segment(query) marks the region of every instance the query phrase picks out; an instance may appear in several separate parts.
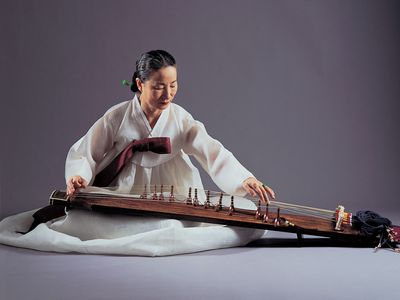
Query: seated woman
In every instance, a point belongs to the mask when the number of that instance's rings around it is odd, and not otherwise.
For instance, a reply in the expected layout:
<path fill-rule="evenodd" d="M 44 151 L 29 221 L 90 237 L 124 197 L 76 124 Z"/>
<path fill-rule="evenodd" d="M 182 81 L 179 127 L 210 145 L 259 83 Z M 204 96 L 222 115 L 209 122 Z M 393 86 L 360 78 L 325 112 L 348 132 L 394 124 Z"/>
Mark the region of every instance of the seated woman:
<path fill-rule="evenodd" d="M 110 186 L 119 193 L 142 193 L 144 185 L 174 185 L 174 195 L 186 195 L 190 187 L 202 190 L 202 184 L 199 173 L 189 159 L 189 155 L 193 156 L 208 173 L 221 190 L 226 193 L 241 196 L 247 193 L 267 202 L 270 197 L 274 198 L 274 191 L 260 182 L 238 162 L 236 158 L 217 141 L 208 135 L 202 123 L 195 120 L 187 111 L 172 102 L 177 92 L 178 85 L 175 59 L 167 52 L 160 50 L 144 53 L 137 62 L 131 88 L 135 95 L 133 99 L 116 105 L 109 109 L 70 150 L 67 157 L 65 174 L 68 194 L 73 195 L 80 189 L 90 186 Z M 260 238 L 266 232 L 257 229 L 215 225 L 206 226 L 199 223 L 152 217 L 131 217 L 118 214 L 104 214 L 72 209 L 65 216 L 63 207 L 52 210 L 58 206 L 44 208 L 34 213 L 35 221 L 32 225 L 32 211 L 12 216 L 0 222 L 0 243 L 45 251 L 154 256 L 169 255 L 245 245 L 251 241 Z M 132 153 L 130 146 L 136 143 L 141 145 L 150 139 L 160 141 L 169 141 L 167 154 L 159 154 L 149 151 Z M 125 153 L 127 158 L 123 160 L 124 164 L 118 164 L 119 170 L 105 181 L 104 176 Z M 29 234 L 20 234 L 27 230 L 30 224 Z M 242 201 L 248 204 L 254 206 L 251 201 Z M 150 148 L 141 150 L 155 150 Z"/>
<path fill-rule="evenodd" d="M 136 69 L 132 80 L 131 89 L 135 94 L 133 99 L 116 105 L 109 109 L 89 130 L 85 135 L 72 146 L 67 156 L 65 174 L 68 194 L 72 195 L 79 189 L 91 185 L 95 182 L 96 175 L 109 165 L 118 154 L 132 141 L 152 137 L 169 137 L 171 142 L 171 151 L 167 154 L 158 154 L 151 152 L 138 152 L 133 155 L 131 163 L 127 163 L 110 185 L 117 187 L 120 192 L 132 193 L 135 186 L 154 185 L 172 185 L 176 187 L 178 193 L 185 194 L 183 187 L 203 188 L 198 170 L 191 162 L 188 155 L 193 156 L 207 172 L 220 189 L 226 193 L 241 196 L 248 193 L 252 196 L 258 196 L 263 202 L 268 202 L 269 197 L 275 198 L 274 191 L 259 181 L 247 170 L 238 161 L 221 143 L 208 135 L 204 126 L 201 122 L 195 120 L 188 112 L 178 105 L 172 102 L 178 90 L 177 69 L 175 60 L 171 54 L 162 50 L 155 50 L 142 54 L 136 63 Z"/>

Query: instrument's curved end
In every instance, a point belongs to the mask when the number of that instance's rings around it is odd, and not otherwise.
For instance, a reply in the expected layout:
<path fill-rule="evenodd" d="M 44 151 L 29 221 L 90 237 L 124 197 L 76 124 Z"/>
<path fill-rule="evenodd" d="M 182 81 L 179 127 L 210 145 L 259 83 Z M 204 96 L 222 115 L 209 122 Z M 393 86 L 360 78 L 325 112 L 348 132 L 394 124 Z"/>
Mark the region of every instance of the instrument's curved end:
<path fill-rule="evenodd" d="M 52 205 L 53 205 L 54 199 L 55 194 L 59 191 L 57 190 L 53 190 L 53 191 L 50 196 L 49 199 L 49 204 Z"/>

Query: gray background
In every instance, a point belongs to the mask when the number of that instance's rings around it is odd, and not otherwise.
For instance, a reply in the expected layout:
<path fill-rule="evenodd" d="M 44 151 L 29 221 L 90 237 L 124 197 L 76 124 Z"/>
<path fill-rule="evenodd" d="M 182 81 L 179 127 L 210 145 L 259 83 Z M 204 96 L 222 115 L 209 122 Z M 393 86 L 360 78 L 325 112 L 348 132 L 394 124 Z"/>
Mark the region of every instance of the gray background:
<path fill-rule="evenodd" d="M 400 171 L 398 120 L 400 92 L 400 2 L 380 0 L 372 1 L 131 1 L 0 1 L 0 78 L 1 90 L 0 217 L 45 205 L 52 189 L 64 187 L 64 160 L 69 147 L 112 105 L 132 97 L 128 89 L 121 87 L 119 81 L 131 77 L 135 61 L 140 53 L 160 47 L 174 53 L 179 64 L 180 91 L 175 100 L 206 125 L 208 131 L 236 155 L 247 168 L 277 191 L 279 199 L 326 208 L 342 203 L 351 210 L 370 208 L 389 215 L 399 224 L 398 180 Z M 283 236 L 270 231 L 263 248 L 244 247 L 169 257 L 154 258 L 46 253 L 0 245 L 0 299 L 72 299 L 260 299 L 360 299 L 397 298 L 398 254 L 382 250 L 324 247 L 290 247 L 274 238 Z M 204 176 L 205 187 L 215 186 Z"/>
<path fill-rule="evenodd" d="M 400 3 L 395 1 L 165 1 L 44 1 L 0 1 L 1 41 L 1 138 L 0 218 L 22 211 L 46 205 L 49 194 L 54 189 L 64 188 L 64 160 L 69 147 L 111 106 L 132 96 L 129 90 L 120 85 L 120 79 L 131 79 L 135 61 L 141 52 L 159 48 L 169 50 L 178 60 L 180 89 L 176 101 L 204 123 L 210 134 L 221 141 L 254 174 L 274 188 L 281 200 L 332 209 L 340 202 L 352 210 L 369 208 L 394 214 L 399 211 L 398 186 L 400 171 L 398 120 L 400 88 Z M 205 187 L 215 188 L 207 176 L 203 176 Z"/>

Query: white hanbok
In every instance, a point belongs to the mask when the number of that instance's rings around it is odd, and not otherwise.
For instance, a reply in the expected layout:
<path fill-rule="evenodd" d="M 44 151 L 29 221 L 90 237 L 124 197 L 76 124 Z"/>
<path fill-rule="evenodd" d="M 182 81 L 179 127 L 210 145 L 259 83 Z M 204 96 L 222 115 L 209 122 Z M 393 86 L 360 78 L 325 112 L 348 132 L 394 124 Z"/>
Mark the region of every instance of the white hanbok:
<path fill-rule="evenodd" d="M 130 164 L 126 165 L 112 184 L 121 193 L 134 193 L 137 186 L 160 184 L 174 185 L 176 194 L 186 194 L 188 187 L 203 188 L 199 172 L 190 160 L 188 155 L 194 156 L 211 177 L 218 187 L 226 193 L 240 196 L 246 193 L 242 185 L 243 180 L 252 176 L 222 144 L 208 135 L 202 123 L 195 120 L 187 111 L 175 104 L 171 104 L 162 113 L 154 128 L 151 128 L 142 110 L 136 95 L 134 99 L 116 105 L 106 112 L 89 130 L 83 137 L 72 146 L 67 156 L 65 176 L 67 180 L 72 176 L 79 175 L 86 179 L 89 185 L 94 181 L 95 176 L 104 168 L 133 140 L 138 140 L 149 137 L 170 137 L 172 149 L 171 154 L 158 154 L 151 152 L 139 152 L 135 153 Z M 253 240 L 261 237 L 265 231 L 247 228 L 241 228 L 166 219 L 103 214 L 72 209 L 65 217 L 39 225 L 32 231 L 24 235 L 17 233 L 28 229 L 32 221 L 32 211 L 8 217 L 0 222 L 0 243 L 16 246 L 46 251 L 156 256 L 178 254 L 244 245 Z M 255 209 L 253 202 L 239 197 L 234 204 L 237 208 Z"/>
<path fill-rule="evenodd" d="M 132 141 L 150 137 L 167 137 L 171 139 L 172 150 L 170 154 L 158 154 L 151 152 L 141 152 L 135 153 L 131 163 L 124 168 L 112 185 L 118 187 L 118 191 L 132 194 L 134 186 L 154 185 L 175 185 L 178 193 L 185 194 L 189 187 L 204 189 L 198 170 L 191 162 L 188 155 L 192 155 L 201 165 L 220 189 L 226 193 L 235 195 L 243 196 L 246 192 L 242 186 L 242 182 L 253 175 L 241 165 L 237 159 L 218 141 L 208 135 L 204 126 L 201 122 L 197 121 L 185 110 L 177 104 L 172 103 L 162 113 L 152 130 L 136 96 L 133 100 L 127 101 L 114 106 L 102 117 L 98 120 L 82 138 L 73 145 L 68 154 L 66 162 L 66 180 L 75 175 L 81 175 L 89 184 L 93 182 L 95 175 L 103 169 Z"/>

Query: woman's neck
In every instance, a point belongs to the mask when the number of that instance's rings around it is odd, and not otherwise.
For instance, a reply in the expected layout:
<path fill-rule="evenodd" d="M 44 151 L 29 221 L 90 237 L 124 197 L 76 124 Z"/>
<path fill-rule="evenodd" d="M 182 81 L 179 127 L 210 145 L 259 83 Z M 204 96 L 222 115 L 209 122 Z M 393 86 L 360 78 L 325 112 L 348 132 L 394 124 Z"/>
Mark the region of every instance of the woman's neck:
<path fill-rule="evenodd" d="M 158 120 L 161 114 L 161 112 L 157 114 L 153 113 L 154 114 L 148 114 L 143 108 L 143 111 L 148 121 L 151 128 L 155 128 L 154 127 Z"/>
<path fill-rule="evenodd" d="M 162 112 L 162 111 L 157 109 L 153 109 L 150 107 L 145 105 L 145 102 L 139 100 L 141 99 L 139 98 L 138 97 L 140 105 L 152 129 L 154 127 L 158 120 Z"/>

